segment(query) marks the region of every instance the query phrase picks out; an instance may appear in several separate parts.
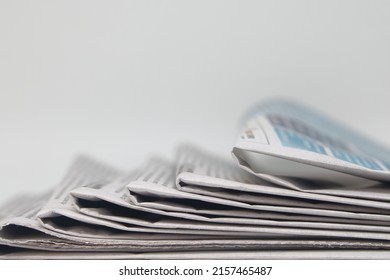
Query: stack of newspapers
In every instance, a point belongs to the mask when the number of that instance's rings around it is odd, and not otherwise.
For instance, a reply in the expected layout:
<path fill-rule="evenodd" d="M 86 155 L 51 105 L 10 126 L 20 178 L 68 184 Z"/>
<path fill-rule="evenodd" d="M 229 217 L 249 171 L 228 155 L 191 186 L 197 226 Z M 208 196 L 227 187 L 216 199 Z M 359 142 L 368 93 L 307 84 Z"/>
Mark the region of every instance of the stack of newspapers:
<path fill-rule="evenodd" d="M 149 159 L 136 170 L 127 171 L 119 170 L 88 157 L 80 156 L 72 163 L 63 179 L 51 192 L 38 196 L 21 196 L 0 207 L 0 258 L 11 259 L 257 259 L 307 259 L 314 258 L 373 259 L 390 258 L 390 184 L 386 183 L 390 181 L 390 151 L 325 117 L 300 105 L 287 101 L 270 101 L 255 106 L 244 117 L 238 139 L 232 150 L 232 155 L 215 155 L 211 152 L 188 144 L 178 147 L 173 162 L 157 157 Z"/>

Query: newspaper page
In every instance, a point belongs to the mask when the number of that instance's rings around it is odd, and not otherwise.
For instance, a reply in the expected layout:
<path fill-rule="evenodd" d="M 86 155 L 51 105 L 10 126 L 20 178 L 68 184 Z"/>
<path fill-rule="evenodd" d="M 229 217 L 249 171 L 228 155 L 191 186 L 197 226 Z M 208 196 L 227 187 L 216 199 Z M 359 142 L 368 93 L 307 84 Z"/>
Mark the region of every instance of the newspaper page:
<path fill-rule="evenodd" d="M 292 102 L 275 100 L 260 104 L 249 111 L 244 119 L 242 131 L 232 152 L 238 163 L 264 179 L 269 179 L 268 175 L 283 177 L 302 178 L 339 186 L 359 187 L 375 184 L 375 181 L 390 181 L 390 151 L 374 142 L 314 111 Z"/>
<path fill-rule="evenodd" d="M 127 233 L 118 230 L 108 229 L 94 225 L 86 225 L 78 221 L 69 219 L 68 223 L 64 223 L 64 219 L 57 216 L 51 216 L 54 221 L 61 219 L 62 230 L 51 230 L 49 222 L 44 224 L 35 217 L 52 193 L 36 196 L 23 196 L 14 200 L 2 207 L 0 212 L 2 217 L 0 224 L 0 243 L 4 246 L 56 251 L 95 251 L 99 250 L 140 251 L 149 251 L 158 250 L 155 248 L 181 248 L 186 247 L 192 248 L 193 244 L 190 242 L 185 243 L 179 242 L 172 245 L 172 240 L 183 239 L 181 235 L 169 234 L 141 233 L 137 232 Z M 80 160 L 87 160 L 78 158 L 72 166 L 62 182 L 80 181 L 86 173 L 84 169 L 89 167 L 87 163 L 80 167 Z M 68 183 L 62 183 L 65 189 Z"/>
<path fill-rule="evenodd" d="M 123 235 L 117 234 L 114 238 L 112 230 L 99 238 L 99 232 L 103 231 L 99 228 L 94 235 L 91 233 L 89 238 L 83 238 L 82 235 L 72 234 L 72 230 L 62 233 L 50 230 L 43 226 L 35 217 L 40 208 L 39 203 L 45 201 L 41 198 L 47 198 L 48 195 L 36 197 L 31 209 L 21 212 L 14 216 L 10 216 L 0 221 L 0 244 L 17 247 L 44 250 L 59 251 L 85 251 L 108 250 L 140 250 L 138 249 L 146 250 L 150 247 L 148 242 L 140 242 L 140 240 L 152 240 L 176 238 L 174 235 L 151 235 L 143 234 Z M 76 222 L 73 226 L 77 226 Z M 112 237 L 109 239 L 106 237 Z"/>
<path fill-rule="evenodd" d="M 334 195 L 336 194 L 322 194 L 317 192 L 303 191 L 292 189 L 283 188 L 279 186 L 263 180 L 241 169 L 227 159 L 222 159 L 194 146 L 184 145 L 178 149 L 177 155 L 176 182 L 177 188 L 183 191 L 251 203 L 259 203 L 271 205 L 290 206 L 296 206 L 308 208 L 315 208 L 322 209 L 384 214 L 389 213 L 390 202 L 385 201 L 381 201 L 364 198 L 353 198 Z"/>
<path fill-rule="evenodd" d="M 222 211 L 228 207 L 240 208 L 243 210 L 249 209 L 251 210 L 273 212 L 286 214 L 311 215 L 318 217 L 331 217 L 351 219 L 362 220 L 388 222 L 390 217 L 388 215 L 365 213 L 359 213 L 344 211 L 313 208 L 303 208 L 298 205 L 294 207 L 276 206 L 242 202 L 225 199 L 180 191 L 174 184 L 157 184 L 153 182 L 156 179 L 150 175 L 152 170 L 161 169 L 159 172 L 168 174 L 172 172 L 172 168 L 169 164 L 162 162 L 155 162 L 150 164 L 150 171 L 145 173 L 143 178 L 139 178 L 128 186 L 133 198 L 133 202 L 147 207 L 165 210 L 171 210 L 178 211 L 179 207 L 183 212 L 190 211 L 195 207 L 197 212 L 203 209 Z"/>
<path fill-rule="evenodd" d="M 166 234 L 171 234 L 172 239 L 176 234 L 184 234 L 188 235 L 197 234 L 225 234 L 215 231 L 202 231 L 185 228 L 187 229 L 160 228 L 146 227 L 135 218 L 134 221 L 138 221 L 138 223 L 126 224 L 98 218 L 78 212 L 74 206 L 74 202 L 69 192 L 77 187 L 90 185 L 96 188 L 107 183 L 112 181 L 122 173 L 108 166 L 86 157 L 77 160 L 72 169 L 67 175 L 50 199 L 48 203 L 40 210 L 37 216 L 42 225 L 49 230 L 57 233 L 86 238 L 127 239 L 143 239 L 140 233 L 146 233 L 145 238 L 150 239 L 147 234 Z M 146 218 L 145 212 L 134 210 L 134 216 Z"/>
<path fill-rule="evenodd" d="M 182 236 L 182 238 L 209 238 L 213 237 L 224 238 L 234 236 L 261 236 L 261 233 L 251 233 L 239 231 L 235 232 L 230 230 L 226 231 L 220 229 L 202 230 L 196 225 L 192 225 L 186 220 L 205 221 L 209 222 L 210 218 L 196 214 L 161 210 L 133 204 L 134 198 L 124 186 L 132 183 L 128 181 L 124 178 L 100 188 L 83 187 L 73 190 L 72 194 L 75 198 L 75 206 L 78 212 L 82 213 L 89 216 L 109 221 L 113 221 L 125 225 L 139 226 L 151 230 L 166 231 L 173 232 L 177 234 L 191 234 Z M 221 223 L 230 221 L 221 219 Z"/>
<path fill-rule="evenodd" d="M 380 248 L 384 249 L 388 246 L 386 241 L 364 240 L 346 240 L 324 239 L 314 239 L 310 238 L 300 239 L 291 239 L 291 235 L 281 239 L 274 235 L 270 236 L 256 236 L 258 239 L 254 239 L 249 236 L 235 236 L 235 232 L 230 232 L 223 236 L 215 236 L 216 240 L 194 240 L 193 242 L 197 244 L 199 250 L 203 250 L 207 242 L 209 243 L 214 242 L 214 250 L 225 250 L 231 247 L 253 249 L 260 247 L 264 249 L 274 249 L 278 248 L 289 249 L 298 248 L 302 249 L 315 248 Z M 131 210 L 127 216 L 114 214 L 113 208 L 123 207 L 121 213 L 125 213 L 130 209 L 138 209 L 143 207 L 136 206 L 126 203 L 117 196 L 113 196 L 115 189 L 111 183 L 107 188 L 96 189 L 85 187 L 76 189 L 71 193 L 77 197 L 76 203 L 79 207 L 81 212 L 90 214 L 90 215 L 106 219 L 111 219 L 117 221 L 133 223 L 132 219 Z M 165 215 L 170 215 L 180 217 L 182 213 L 174 213 L 170 212 L 166 213 L 158 210 L 143 208 L 153 213 L 161 213 L 163 220 Z M 176 220 L 171 223 L 181 224 L 184 221 Z M 214 238 L 211 236 L 198 236 L 198 238 Z M 117 191 L 122 192 L 122 188 L 120 186 Z M 185 214 L 181 217 L 190 217 Z M 159 226 L 165 226 L 163 222 Z M 154 223 L 159 224 L 160 220 Z M 226 219 L 225 224 L 230 219 Z M 193 239 L 197 238 L 194 234 Z"/>
<path fill-rule="evenodd" d="M 83 240 L 66 235 L 62 235 L 51 231 L 43 227 L 42 225 L 36 217 L 37 214 L 52 194 L 52 190 L 49 193 L 41 195 L 36 195 L 24 196 L 17 198 L 4 206 L 0 211 L 5 214 L 0 222 L 0 244 L 15 247 L 19 247 L 39 249 L 46 248 L 44 249 L 54 250 L 62 249 L 69 250 L 79 248 L 85 248 L 84 244 L 88 244 L 88 240 Z M 64 178 L 64 182 L 71 178 L 68 177 L 83 172 L 84 168 L 79 164 L 87 158 L 84 157 L 79 157 L 70 167 Z"/>
<path fill-rule="evenodd" d="M 95 237 L 86 239 L 63 235 L 53 232 L 47 231 L 47 228 L 42 228 L 37 225 L 35 229 L 47 233 L 38 239 L 36 235 L 30 236 L 23 236 L 23 238 L 13 239 L 11 245 L 19 247 L 52 250 L 57 253 L 44 252 L 38 253 L 29 251 L 25 254 L 20 251 L 17 251 L 19 257 L 23 256 L 25 258 L 32 255 L 44 256 L 45 258 L 52 257 L 57 258 L 61 256 L 77 256 L 84 257 L 91 255 L 87 252 L 94 251 L 109 250 L 142 252 L 151 251 L 169 250 L 173 251 L 188 250 L 206 250 L 212 248 L 215 250 L 238 249 L 264 249 L 287 248 L 291 249 L 298 248 L 356 248 L 382 248 L 387 245 L 383 242 L 365 241 L 344 241 L 338 242 L 334 241 L 312 240 L 288 240 L 236 239 L 227 239 L 227 237 L 223 237 L 219 239 L 208 239 L 202 236 L 197 240 L 193 240 L 186 238 L 190 240 L 180 240 L 183 236 L 171 234 L 169 236 L 170 240 L 159 241 L 156 235 L 157 241 L 151 239 L 147 241 L 142 241 L 138 240 L 134 241 L 110 239 L 111 240 L 100 240 Z M 33 216 L 31 213 L 19 218 L 13 218 L 12 225 L 25 226 L 29 226 L 28 223 L 32 224 L 31 228 L 35 227 L 36 219 L 29 220 L 28 217 Z M 58 251 L 73 251 L 73 253 L 58 253 Z M 7 257 L 13 256 L 9 252 L 13 250 L 7 250 Z M 81 251 L 86 252 L 84 256 L 76 251 Z M 45 201 L 48 195 L 42 197 L 41 201 Z M 100 253 L 96 255 L 106 255 Z M 26 240 L 29 242 L 20 242 Z M 18 229 L 19 234 L 20 236 L 20 229 Z M 141 235 L 139 239 L 143 239 Z M 96 190 L 92 187 L 91 190 Z"/>
<path fill-rule="evenodd" d="M 50 198 L 40 211 L 38 216 L 47 217 L 54 214 L 55 211 L 62 208 L 67 209 L 72 208 L 72 204 L 73 202 L 70 195 L 70 191 L 74 188 L 93 183 L 98 184 L 104 184 L 117 178 L 123 174 L 123 172 L 87 156 L 79 156 L 75 161 L 64 178 L 55 190 Z"/>
<path fill-rule="evenodd" d="M 271 213 L 260 213 L 256 218 L 243 216 L 239 218 L 232 216 L 219 216 L 202 215 L 198 213 L 193 213 L 166 211 L 141 206 L 133 204 L 129 195 L 123 189 L 122 184 L 110 184 L 99 189 L 84 187 L 76 189 L 71 193 L 76 197 L 76 206 L 80 212 L 96 217 L 125 223 L 136 224 L 151 227 L 171 227 L 176 224 L 174 227 L 183 227 L 183 219 L 215 223 L 256 225 L 263 226 L 265 225 L 287 227 L 320 228 L 336 229 L 359 230 L 386 232 L 390 232 L 390 227 L 370 226 L 350 224 L 349 220 L 337 219 L 330 223 L 331 219 L 321 223 L 313 219 L 314 223 L 306 223 L 303 218 L 301 222 L 298 217 L 294 222 L 294 216 L 283 215 L 279 215 Z M 134 215 L 134 209 L 145 211 L 144 217 L 148 213 L 155 213 L 154 218 L 149 221 L 146 219 L 140 220 L 142 215 Z M 176 220 L 172 219 L 168 220 L 166 216 L 180 218 Z M 194 223 L 193 227 L 199 227 L 199 223 Z M 187 222 L 185 227 L 189 226 L 191 222 Z M 283 219 L 283 222 L 278 221 Z"/>
<path fill-rule="evenodd" d="M 171 211 L 181 211 L 186 212 L 189 207 L 197 205 L 198 209 L 207 206 L 210 210 L 216 207 L 222 208 L 228 206 L 232 206 L 250 209 L 282 212 L 289 213 L 293 211 L 301 212 L 310 215 L 317 211 L 328 214 L 332 213 L 337 217 L 349 216 L 355 218 L 368 216 L 386 220 L 388 215 L 367 214 L 329 210 L 301 208 L 297 207 L 279 207 L 264 205 L 252 205 L 240 202 L 183 192 L 178 190 L 173 185 L 169 185 L 158 184 L 157 178 L 164 176 L 152 174 L 168 174 L 172 166 L 165 166 L 160 162 L 158 163 L 150 164 L 150 170 L 141 178 L 129 184 L 129 189 L 133 196 L 135 204 L 156 209 Z M 281 222 L 277 228 L 278 221 L 268 221 L 269 225 L 256 226 L 231 224 L 227 225 L 219 224 L 209 224 L 189 222 L 182 223 L 181 227 L 191 227 L 195 225 L 200 229 L 222 229 L 227 226 L 227 229 L 245 232 L 257 232 L 277 234 L 286 234 L 292 236 L 312 236 L 350 238 L 377 239 L 388 240 L 389 236 L 387 233 L 382 233 L 379 231 L 368 232 L 360 230 L 342 230 L 344 225 L 336 224 L 332 230 L 323 225 L 327 229 L 313 229 L 309 227 L 310 222 L 304 227 L 297 228 L 299 223 L 295 223 L 295 227 L 282 226 Z M 319 226 L 318 222 L 315 226 Z M 259 224 L 259 221 L 254 222 Z"/>
<path fill-rule="evenodd" d="M 249 224 L 265 226 L 269 225 L 283 227 L 300 227 L 305 228 L 318 227 L 331 228 L 332 225 L 317 223 L 319 225 L 311 225 L 308 223 L 281 222 L 269 220 L 253 219 L 252 220 L 243 218 L 238 219 L 227 217 L 217 217 L 212 218 L 200 215 L 160 210 L 133 205 L 129 200 L 128 194 L 123 189 L 123 184 L 126 180 L 121 181 L 103 186 L 99 189 L 84 187 L 73 190 L 72 193 L 76 198 L 76 204 L 79 211 L 96 217 L 133 224 L 135 217 L 139 220 L 138 216 L 134 216 L 131 210 L 138 209 L 142 209 L 146 212 L 162 215 L 160 219 L 156 218 L 150 225 L 142 221 L 143 225 L 155 227 L 169 227 L 187 228 L 196 227 L 200 229 L 208 224 L 204 223 L 196 223 L 191 220 L 212 222 L 218 224 L 215 228 L 219 229 L 219 223 L 230 223 L 233 228 L 237 224 L 241 224 L 241 230 L 246 231 L 246 224 Z M 299 245 L 301 249 L 308 248 L 322 248 L 326 246 L 332 247 L 337 246 L 347 248 L 354 246 L 361 248 L 373 245 L 378 246 L 377 241 L 371 240 L 360 241 L 358 245 L 354 239 L 346 240 L 342 239 L 338 240 L 334 238 L 328 239 L 313 239 L 309 237 L 299 240 Z M 291 234 L 282 239 L 272 236 L 268 237 L 264 236 L 261 239 L 251 240 L 253 246 L 271 242 L 274 248 L 280 247 L 281 243 L 286 248 L 296 245 L 297 237 Z M 351 228 L 355 225 L 350 225 L 350 229 L 373 231 L 389 231 L 389 228 L 371 227 L 359 227 Z M 156 170 L 157 166 L 149 163 L 150 170 L 146 168 L 143 177 L 142 172 L 135 178 L 152 178 L 150 171 Z M 242 246 L 248 241 L 244 239 L 240 240 L 236 236 L 232 244 L 243 243 Z M 185 218 L 191 221 L 183 221 L 183 219 L 167 220 L 166 216 Z M 228 235 L 226 237 L 222 236 L 220 243 L 227 242 L 231 242 Z M 335 224 L 333 229 L 345 229 L 342 224 Z M 386 245 L 381 241 L 382 250 L 388 245 Z M 151 182 L 158 183 L 155 176 Z M 231 232 L 229 237 L 233 237 L 235 233 Z M 221 243 L 218 248 L 224 248 Z"/>
<path fill-rule="evenodd" d="M 50 196 L 50 193 L 42 196 L 29 196 L 14 200 L 0 210 L 4 217 L 1 222 L 0 237 L 0 244 L 3 244 L 0 256 L 4 254 L 9 257 L 9 253 L 16 251 L 19 257 L 28 256 L 31 251 L 11 248 L 36 249 L 50 251 L 43 254 L 46 257 L 56 257 L 57 251 L 71 251 L 75 252 L 79 251 L 86 252 L 86 257 L 90 251 L 98 252 L 101 251 L 115 251 L 140 252 L 168 250 L 172 251 L 189 250 L 197 249 L 202 250 L 213 248 L 231 249 L 236 248 L 261 248 L 266 249 L 274 244 L 270 241 L 260 242 L 256 240 L 251 240 L 239 241 L 241 240 L 214 239 L 210 236 L 202 236 L 182 235 L 173 233 L 167 234 L 158 234 L 138 233 L 126 234 L 119 232 L 105 230 L 101 228 L 85 226 L 74 221 L 69 222 L 69 229 L 63 232 L 54 231 L 42 226 L 36 218 L 36 214 Z M 74 227 L 84 228 L 80 234 L 75 234 Z M 373 244 L 366 242 L 367 248 L 372 248 L 380 244 Z M 299 242 L 290 245 L 294 248 L 299 246 Z M 33 254 L 39 255 L 42 253 L 34 253 Z M 73 255 L 80 255 L 78 252 Z M 74 177 L 77 173 L 72 173 Z M 20 203 L 28 201 L 30 203 Z M 89 232 L 89 236 L 85 235 Z M 200 240 L 192 240 L 196 238 Z"/>

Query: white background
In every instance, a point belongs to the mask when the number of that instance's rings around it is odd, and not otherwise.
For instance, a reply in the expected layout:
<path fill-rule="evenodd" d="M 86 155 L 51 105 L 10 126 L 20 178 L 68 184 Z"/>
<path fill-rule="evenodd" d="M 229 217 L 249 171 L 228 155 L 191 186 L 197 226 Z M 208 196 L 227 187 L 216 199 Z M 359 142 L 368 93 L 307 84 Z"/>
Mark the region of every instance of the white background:
<path fill-rule="evenodd" d="M 193 142 L 227 156 L 235 140 L 238 121 L 243 112 L 254 103 L 273 96 L 283 96 L 293 98 L 330 115 L 386 144 L 390 144 L 389 113 L 390 88 L 390 1 L 144 1 L 11 1 L 1 0 L 0 5 L 0 203 L 17 193 L 46 190 L 58 182 L 72 158 L 79 153 L 86 153 L 125 169 L 137 166 L 149 156 L 155 154 L 170 156 L 181 141 Z"/>

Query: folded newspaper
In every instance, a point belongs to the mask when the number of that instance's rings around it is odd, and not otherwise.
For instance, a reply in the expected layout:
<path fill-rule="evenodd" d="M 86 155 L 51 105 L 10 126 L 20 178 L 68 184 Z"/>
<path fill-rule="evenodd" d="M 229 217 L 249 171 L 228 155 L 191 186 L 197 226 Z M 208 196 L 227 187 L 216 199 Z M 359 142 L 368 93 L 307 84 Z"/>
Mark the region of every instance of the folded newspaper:
<path fill-rule="evenodd" d="M 5 259 L 251 259 L 390 259 L 390 151 L 325 117 L 313 111 L 288 101 L 270 101 L 254 107 L 243 120 L 241 133 L 232 151 L 232 157 L 217 155 L 192 145 L 182 145 L 177 149 L 173 163 L 157 156 L 148 160 L 136 170 L 122 171 L 89 157 L 80 156 L 73 162 L 62 180 L 51 192 L 40 195 L 25 195 L 16 198 L 0 208 L 0 258 Z"/>

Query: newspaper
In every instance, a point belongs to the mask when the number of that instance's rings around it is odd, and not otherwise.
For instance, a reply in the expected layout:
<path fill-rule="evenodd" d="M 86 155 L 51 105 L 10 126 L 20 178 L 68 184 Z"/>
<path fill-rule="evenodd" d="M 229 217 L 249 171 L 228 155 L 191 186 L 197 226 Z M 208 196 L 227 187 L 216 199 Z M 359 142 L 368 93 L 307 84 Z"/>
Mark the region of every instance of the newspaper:
<path fill-rule="evenodd" d="M 276 205 L 294 207 L 298 206 L 307 210 L 314 207 L 318 214 L 322 210 L 337 210 L 339 214 L 345 215 L 344 211 L 359 213 L 385 214 L 388 215 L 390 205 L 388 201 L 381 201 L 332 195 L 306 192 L 287 189 L 263 180 L 249 173 L 242 170 L 227 160 L 217 159 L 209 153 L 197 148 L 189 146 L 185 146 L 180 148 L 177 156 L 178 160 L 176 175 L 176 183 L 177 187 L 180 191 L 202 194 L 206 196 L 216 197 L 253 204 Z M 376 219 L 371 216 L 367 218 L 371 222 Z M 357 218 L 356 215 L 349 215 L 349 218 Z M 329 211 L 322 211 L 326 215 Z M 386 221 L 386 217 L 382 217 Z"/>
<path fill-rule="evenodd" d="M 153 178 L 148 175 L 153 170 L 157 170 L 160 165 L 160 170 L 154 174 L 163 174 L 163 169 L 168 174 L 170 169 L 169 165 L 164 166 L 161 162 L 148 164 L 150 169 L 145 171 L 143 176 L 128 185 L 130 192 L 133 193 L 133 203 L 140 206 L 169 211 L 178 211 L 185 212 L 197 205 L 196 211 L 203 209 L 211 210 L 217 207 L 223 208 L 231 206 L 239 208 L 266 211 L 281 212 L 286 214 L 295 212 L 308 215 L 315 213 L 330 216 L 357 219 L 351 222 L 345 219 L 344 224 L 336 223 L 321 223 L 321 218 L 316 222 L 302 222 L 284 221 L 282 222 L 275 220 L 268 221 L 259 219 L 249 220 L 242 219 L 235 221 L 241 225 L 236 225 L 232 223 L 227 226 L 231 231 L 238 228 L 242 231 L 280 234 L 310 236 L 378 239 L 385 240 L 389 240 L 389 234 L 384 232 L 388 232 L 389 227 L 373 227 L 369 226 L 359 225 L 360 221 L 358 219 L 363 217 L 368 219 L 388 222 L 388 215 L 359 213 L 343 211 L 294 207 L 281 207 L 257 204 L 257 205 L 251 204 L 208 196 L 184 192 L 176 189 L 174 185 L 164 185 L 164 180 L 158 181 L 158 176 Z M 193 226 L 201 229 L 205 228 L 210 229 L 224 228 L 226 225 L 197 223 L 191 226 L 189 222 L 180 224 L 171 222 L 173 226 L 188 227 Z M 243 223 L 262 225 L 260 226 L 244 225 Z M 313 229 L 311 228 L 321 228 L 321 230 Z M 161 179 L 166 176 L 160 176 Z M 371 229 L 372 232 L 366 232 Z"/>
<path fill-rule="evenodd" d="M 219 197 L 202 195 L 194 193 L 190 193 L 179 190 L 174 184 L 156 183 L 154 178 L 148 175 L 147 169 L 144 176 L 137 179 L 128 186 L 131 193 L 134 203 L 152 208 L 167 210 L 174 210 L 180 208 L 182 212 L 191 211 L 202 211 L 206 210 L 208 214 L 216 208 L 221 212 L 224 208 L 231 207 L 244 210 L 246 209 L 264 211 L 276 213 L 309 215 L 341 218 L 387 222 L 389 221 L 389 216 L 380 214 L 382 210 L 378 210 L 376 214 L 362 212 L 360 213 L 344 211 L 313 208 L 304 208 L 299 205 L 292 207 L 278 206 L 249 203 L 233 200 L 224 199 Z M 156 169 L 156 166 L 160 166 L 161 172 L 165 171 L 168 175 L 171 171 L 171 165 L 161 162 L 149 163 L 150 170 Z M 201 205 L 202 209 L 196 208 L 194 209 L 194 205 Z"/>
<path fill-rule="evenodd" d="M 390 151 L 374 142 L 314 111 L 292 102 L 275 100 L 260 104 L 249 111 L 244 119 L 242 131 L 233 149 L 233 153 L 239 164 L 264 179 L 279 183 L 273 176 L 313 180 L 319 182 L 332 183 L 333 186 L 347 186 L 355 188 L 372 185 L 379 181 L 390 181 Z"/>
<path fill-rule="evenodd" d="M 220 223 L 230 223 L 229 228 L 233 229 L 239 225 L 241 231 L 246 231 L 248 227 L 244 224 L 263 225 L 270 224 L 274 226 L 289 227 L 311 227 L 307 224 L 303 223 L 281 223 L 259 219 L 255 219 L 213 218 L 192 214 L 176 212 L 166 212 L 157 209 L 144 207 L 132 204 L 131 197 L 123 189 L 123 184 L 126 180 L 120 181 L 109 184 L 99 189 L 86 187 L 79 188 L 72 191 L 72 195 L 76 197 L 76 204 L 79 211 L 86 214 L 97 217 L 131 224 L 135 223 L 134 218 L 140 219 L 141 217 L 133 215 L 130 210 L 139 209 L 143 209 L 148 212 L 161 215 L 161 219 L 156 219 L 149 223 L 144 220 L 141 221 L 144 226 L 157 227 L 193 228 L 197 227 L 200 231 L 203 227 L 221 229 Z M 380 246 L 374 240 L 366 241 L 360 240 L 359 245 L 353 240 L 317 239 L 315 240 L 306 238 L 302 240 L 299 240 L 300 248 L 331 247 L 338 246 L 341 248 L 347 248 L 352 246 L 377 246 L 383 249 L 387 246 L 385 241 L 380 241 Z M 258 243 L 268 242 L 272 240 L 274 248 L 281 246 L 285 248 L 292 246 L 298 241 L 290 238 L 295 237 L 302 237 L 302 234 L 295 235 L 291 234 L 288 236 L 283 236 L 291 239 L 289 240 L 277 239 L 275 235 L 260 237 L 263 239 L 257 239 Z M 147 174 L 164 174 L 160 172 L 149 173 L 158 166 L 149 163 L 145 171 L 136 178 L 138 180 L 147 178 L 152 180 L 154 184 L 158 183 L 157 177 L 153 178 Z M 383 230 L 388 232 L 390 228 L 370 227 L 363 227 L 364 230 L 381 231 Z M 170 220 L 163 216 L 178 217 L 182 219 Z M 193 221 L 204 221 L 216 223 L 216 225 L 196 222 Z M 337 224 L 338 229 L 343 228 L 343 225 Z M 188 219 L 191 221 L 184 221 L 183 219 Z M 241 241 L 235 240 L 236 243 Z M 128 185 L 132 185 L 131 181 Z M 229 235 L 233 236 L 233 232 Z M 165 179 L 165 176 L 160 177 Z M 157 161 L 155 159 L 152 163 Z"/>
<path fill-rule="evenodd" d="M 172 162 L 155 156 L 134 171 L 124 171 L 82 155 L 75 160 L 62 180 L 53 190 L 41 195 L 23 195 L 0 207 L 0 259 L 101 259 L 105 258 L 118 259 L 195 259 L 268 258 L 335 259 L 339 258 L 362 259 L 390 259 L 390 178 L 389 151 L 312 111 L 289 102 L 274 101 L 255 107 L 244 119 L 242 133 L 232 151 L 232 157 L 216 155 L 190 144 L 179 146 Z"/>
<path fill-rule="evenodd" d="M 49 228 L 43 226 L 37 218 L 37 214 L 45 203 L 51 193 L 40 196 L 25 196 L 16 199 L 1 209 L 1 212 L 3 217 L 0 221 L 0 244 L 15 247 L 20 247 L 37 249 L 74 251 L 81 250 L 132 250 L 147 249 L 150 243 L 141 240 L 168 240 L 173 238 L 180 239 L 180 236 L 171 235 L 162 235 L 140 233 L 126 234 L 116 232 L 115 236 L 112 231 L 84 226 L 80 235 L 77 229 L 81 227 L 76 222 L 72 222 L 72 226 L 63 232 L 54 231 Z M 87 164 L 80 168 L 80 161 L 85 161 L 97 163 L 83 157 L 78 159 L 73 165 L 63 181 L 70 182 L 69 176 L 81 178 L 85 171 Z M 89 232 L 89 236 L 86 236 L 85 232 Z M 152 250 L 155 246 L 149 246 Z M 29 204 L 23 203 L 28 200 Z M 63 183 L 65 188 L 68 185 Z"/>
<path fill-rule="evenodd" d="M 125 232 L 134 233 L 153 233 L 172 234 L 177 235 L 181 234 L 190 235 L 226 235 L 225 231 L 206 230 L 200 231 L 196 228 L 191 228 L 175 229 L 175 227 L 145 227 L 146 224 L 152 224 L 155 217 L 151 217 L 151 212 L 148 217 L 146 212 L 135 208 L 130 214 L 134 217 L 126 224 L 111 220 L 97 218 L 83 213 L 79 211 L 75 208 L 74 201 L 69 193 L 76 185 L 85 186 L 84 181 L 82 184 L 78 183 L 71 187 L 67 186 L 62 188 L 66 191 L 59 189 L 56 191 L 62 195 L 52 196 L 52 200 L 40 210 L 37 216 L 42 225 L 46 228 L 54 232 L 87 238 L 93 238 L 97 236 L 101 238 L 112 238 L 116 236 L 123 238 L 127 236 L 123 236 Z M 86 184 L 93 188 L 99 188 L 103 183 L 99 182 L 94 184 Z M 240 231 L 236 235 L 250 235 Z M 80 182 L 80 180 L 71 180 L 73 181 Z M 142 216 L 143 219 L 137 218 Z M 83 176 L 82 172 L 79 176 Z"/>
<path fill-rule="evenodd" d="M 172 251 L 191 250 L 202 248 L 202 250 L 220 248 L 220 249 L 273 248 L 283 245 L 283 239 L 279 246 L 276 240 L 258 240 L 248 239 L 244 240 L 228 239 L 222 236 L 217 239 L 212 236 L 196 236 L 175 234 L 175 232 L 168 234 L 157 234 L 139 233 L 125 234 L 118 231 L 109 230 L 81 224 L 76 222 L 77 220 L 71 222 L 72 226 L 65 231 L 61 232 L 42 225 L 36 217 L 36 214 L 47 200 L 50 194 L 34 197 L 28 197 L 28 201 L 33 201 L 31 209 L 25 209 L 24 204 L 19 202 L 26 201 L 25 197 L 13 201 L 12 214 L 9 210 L 7 216 L 1 220 L 1 235 L 0 244 L 6 245 L 4 247 L 36 249 L 49 251 L 41 256 L 51 256 L 55 257 L 58 251 L 86 252 L 93 251 L 113 251 L 142 252 L 168 250 Z M 80 159 L 72 166 L 77 166 L 80 172 L 68 172 L 67 176 L 82 176 L 85 172 L 86 164 L 83 169 L 77 164 Z M 290 242 L 290 248 L 300 247 L 300 241 Z M 369 249 L 380 244 L 374 244 L 366 243 Z M 78 228 L 83 227 L 82 231 L 73 230 L 74 226 Z M 23 256 L 19 248 L 17 256 Z M 2 213 L 5 213 L 8 207 L 4 207 Z M 15 251 L 7 248 L 6 252 Z M 357 245 L 352 244 L 346 244 L 352 247 Z M 19 209 L 14 205 L 20 205 Z M 61 216 L 52 216 L 58 218 Z M 89 159 L 88 161 L 95 164 Z M 66 183 L 63 187 L 67 187 Z M 9 253 L 5 254 L 9 257 Z M 75 171 L 72 167 L 71 170 Z"/>
<path fill-rule="evenodd" d="M 347 192 L 356 194 L 354 195 L 340 195 L 337 189 L 325 189 L 320 185 L 316 185 L 313 181 L 311 184 L 311 189 L 292 188 L 284 188 L 277 184 L 262 179 L 249 173 L 244 171 L 232 162 L 225 159 L 218 158 L 210 153 L 193 146 L 186 145 L 179 148 L 177 154 L 177 158 L 176 183 L 178 188 L 185 191 L 204 194 L 212 192 L 213 196 L 217 196 L 247 202 L 261 202 L 272 205 L 295 206 L 298 198 L 300 207 L 310 207 L 339 210 L 360 211 L 363 209 L 367 212 L 373 211 L 374 213 L 378 211 L 373 209 L 378 208 L 384 210 L 389 208 L 390 204 L 386 195 L 390 193 L 390 188 L 382 188 L 381 192 L 378 191 L 378 187 L 369 187 L 356 191 L 350 188 Z"/>
<path fill-rule="evenodd" d="M 93 217 L 122 224 L 125 228 L 130 225 L 134 227 L 134 225 L 144 227 L 143 231 L 160 231 L 194 235 L 193 238 L 197 235 L 212 235 L 221 237 L 228 236 L 257 236 L 267 236 L 260 233 L 243 232 L 240 230 L 235 232 L 230 229 L 213 229 L 215 228 L 201 230 L 198 226 L 190 223 L 185 220 L 198 220 L 202 221 L 206 219 L 193 214 L 189 214 L 177 212 L 167 212 L 162 210 L 145 207 L 137 205 L 132 202 L 134 198 L 124 186 L 127 185 L 122 179 L 99 188 L 95 188 L 87 186 L 75 189 L 71 193 L 76 198 L 75 205 L 77 212 Z"/>

